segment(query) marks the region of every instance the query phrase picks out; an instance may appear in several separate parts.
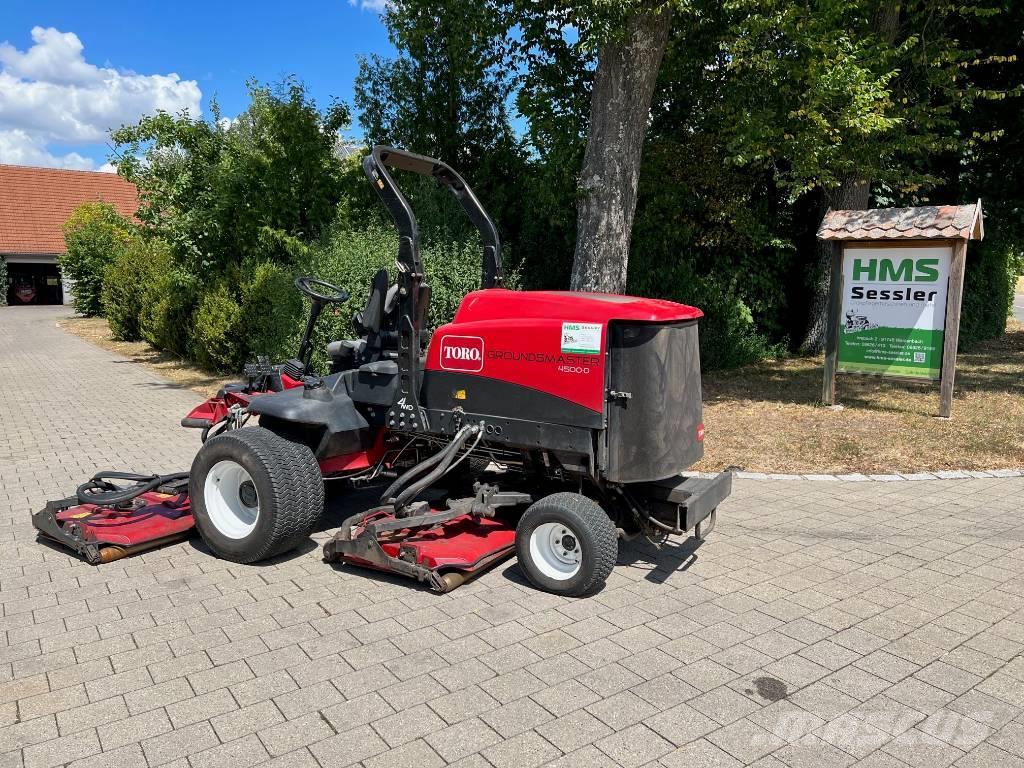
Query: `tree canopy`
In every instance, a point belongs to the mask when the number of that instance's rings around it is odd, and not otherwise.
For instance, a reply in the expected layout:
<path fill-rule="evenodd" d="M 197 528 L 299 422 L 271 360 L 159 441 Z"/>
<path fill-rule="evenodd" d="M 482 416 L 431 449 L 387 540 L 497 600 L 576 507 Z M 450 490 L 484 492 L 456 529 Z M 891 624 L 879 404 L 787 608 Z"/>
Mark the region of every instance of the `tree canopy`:
<path fill-rule="evenodd" d="M 314 240 L 333 222 L 342 193 L 342 164 L 335 151 L 339 130 L 351 120 L 347 106 L 336 102 L 321 112 L 298 81 L 291 79 L 272 87 L 249 82 L 250 106 L 233 120 L 223 119 L 215 103 L 210 119 L 159 113 L 112 132 L 119 174 L 138 186 L 141 205 L 138 217 L 157 235 L 169 242 L 180 262 L 221 271 L 240 264 L 244 257 L 264 256 L 287 261 L 297 246 Z"/>
<path fill-rule="evenodd" d="M 816 349 L 826 271 L 814 234 L 825 208 L 985 201 L 987 238 L 968 261 L 962 343 L 1003 332 L 1013 282 L 1024 266 L 1024 123 L 1021 116 L 1023 4 L 981 0 L 652 0 L 555 2 L 551 0 L 393 0 L 382 17 L 397 54 L 362 58 L 355 86 L 354 110 L 366 144 L 389 143 L 446 160 L 467 178 L 498 222 L 507 258 L 529 288 L 557 288 L 576 287 L 622 290 L 676 300 L 703 307 L 702 358 L 710 366 L 735 365 L 787 350 Z M 363 243 L 382 217 L 356 162 L 339 160 L 335 144 L 351 113 L 342 103 L 318 109 L 296 79 L 275 87 L 250 83 L 251 104 L 237 119 L 159 114 L 113 132 L 119 172 L 139 185 L 145 230 L 168 243 L 182 304 L 160 309 L 170 318 L 204 317 L 222 336 L 245 312 L 235 302 L 275 292 L 286 274 L 320 247 L 343 259 L 343 249 L 322 243 Z M 425 232 L 464 242 L 461 212 L 426 179 L 404 183 Z M 267 288 L 238 288 L 244 259 L 261 262 Z M 216 277 L 209 296 L 203 297 L 197 274 Z"/>

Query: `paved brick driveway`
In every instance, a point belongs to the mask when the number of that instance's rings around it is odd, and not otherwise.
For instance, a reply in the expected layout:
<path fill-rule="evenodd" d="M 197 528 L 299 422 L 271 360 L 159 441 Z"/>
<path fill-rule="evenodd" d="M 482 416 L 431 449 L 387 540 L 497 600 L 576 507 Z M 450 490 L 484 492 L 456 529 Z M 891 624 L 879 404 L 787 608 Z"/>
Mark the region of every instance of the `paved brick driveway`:
<path fill-rule="evenodd" d="M 406 583 L 321 564 L 317 547 L 272 564 L 245 567 L 220 562 L 190 542 L 95 569 L 36 542 L 27 517 L 49 497 L 63 495 L 98 466 L 170 470 L 187 466 L 199 439 L 176 422 L 196 397 L 55 328 L 56 310 L 0 309 L 0 605 L 0 766 L 243 766 L 276 759 L 281 766 L 434 766 L 444 764 L 525 768 L 536 765 L 789 766 L 1024 766 L 1024 531 L 1022 478 L 888 483 L 740 481 L 705 547 L 629 548 L 604 592 L 572 602 L 527 589 L 511 563 L 448 596 L 437 596 Z M 344 510 L 334 509 L 326 524 L 337 525 Z"/>

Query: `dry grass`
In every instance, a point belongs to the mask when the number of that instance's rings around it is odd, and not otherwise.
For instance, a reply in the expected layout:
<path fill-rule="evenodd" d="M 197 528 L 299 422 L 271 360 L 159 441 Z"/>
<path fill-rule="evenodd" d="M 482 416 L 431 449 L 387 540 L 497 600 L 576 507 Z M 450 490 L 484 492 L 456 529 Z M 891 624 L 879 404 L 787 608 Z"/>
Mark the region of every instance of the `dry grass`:
<path fill-rule="evenodd" d="M 121 355 L 182 387 L 191 389 L 204 397 L 211 397 L 225 382 L 234 381 L 239 377 L 225 377 L 203 371 L 190 363 L 170 353 L 158 350 L 145 342 L 124 342 L 112 340 L 107 320 L 101 318 L 70 317 L 58 321 L 58 325 L 65 330 L 104 349 Z"/>
<path fill-rule="evenodd" d="M 752 471 L 779 472 L 871 472 L 958 469 L 1018 468 L 1024 466 L 1024 326 L 1012 323 L 1007 335 L 959 355 L 952 420 L 935 419 L 938 408 L 938 385 L 917 385 L 872 377 L 838 376 L 837 399 L 843 409 L 821 407 L 822 358 L 800 358 L 768 362 L 732 371 L 709 373 L 705 378 L 706 457 L 696 468 L 709 471 L 733 465 Z"/>
<path fill-rule="evenodd" d="M 799 358 L 770 362 L 731 371 L 710 373 L 704 377 L 706 440 L 706 457 L 694 469 L 715 470 L 730 466 L 765 472 L 872 472 L 950 469 L 992 469 L 1024 466 L 1024 326 L 1015 323 L 1004 338 L 985 343 L 969 353 L 960 354 L 952 420 L 934 419 L 938 406 L 937 386 L 914 385 L 870 377 L 839 376 L 836 396 L 845 408 L 836 411 L 819 406 L 822 378 L 822 358 Z M 69 318 L 59 323 L 66 330 L 101 347 L 124 356 L 178 384 L 209 397 L 228 379 L 201 371 L 177 357 L 159 351 L 142 342 L 112 341 L 105 319 Z"/>

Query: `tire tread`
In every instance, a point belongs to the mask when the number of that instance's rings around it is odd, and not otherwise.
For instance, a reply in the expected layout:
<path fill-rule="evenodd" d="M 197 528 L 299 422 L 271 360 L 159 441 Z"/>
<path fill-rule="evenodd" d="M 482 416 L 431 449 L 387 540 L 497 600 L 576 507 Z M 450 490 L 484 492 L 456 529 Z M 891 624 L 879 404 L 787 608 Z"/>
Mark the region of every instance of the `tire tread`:
<path fill-rule="evenodd" d="M 542 498 L 527 510 L 526 515 L 537 505 L 558 506 L 576 513 L 582 520 L 595 538 L 594 567 L 588 578 L 569 594 L 576 596 L 587 594 L 605 582 L 612 572 L 617 561 L 618 545 L 618 533 L 613 523 L 606 513 L 593 499 L 574 492 L 558 492 Z"/>
<path fill-rule="evenodd" d="M 318 462 L 307 446 L 287 440 L 262 427 L 247 427 L 242 429 L 229 431 L 208 441 L 204 447 L 220 442 L 232 441 L 241 444 L 265 467 L 275 500 L 276 513 L 273 518 L 273 527 L 269 536 L 255 551 L 245 554 L 218 552 L 218 556 L 235 562 L 246 563 L 261 561 L 295 548 L 311 533 L 324 508 L 324 487 Z"/>

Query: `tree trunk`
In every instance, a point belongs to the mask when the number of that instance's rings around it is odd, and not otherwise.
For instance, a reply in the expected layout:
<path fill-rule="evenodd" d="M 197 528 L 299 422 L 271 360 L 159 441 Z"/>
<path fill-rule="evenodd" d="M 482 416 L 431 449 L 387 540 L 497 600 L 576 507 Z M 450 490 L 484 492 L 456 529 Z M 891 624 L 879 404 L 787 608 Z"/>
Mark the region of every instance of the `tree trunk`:
<path fill-rule="evenodd" d="M 819 354 L 824 348 L 829 285 L 831 278 L 831 243 L 818 241 L 816 245 L 817 278 L 809 314 L 809 320 L 806 334 L 800 350 L 808 354 Z M 830 208 L 835 210 L 864 209 L 869 205 L 871 179 L 852 176 L 843 180 L 839 187 L 826 191 L 819 219 Z M 898 32 L 901 1 L 895 0 L 881 6 L 872 21 L 873 32 L 889 46 L 894 43 Z"/>
<path fill-rule="evenodd" d="M 571 289 L 620 293 L 625 291 L 629 248 L 634 217 L 642 151 L 654 87 L 666 46 L 671 23 L 671 7 L 657 2 L 648 2 L 628 19 L 624 35 L 605 44 L 600 51 L 592 92 L 590 123 L 580 182 L 582 196 L 578 206 L 577 237 L 571 281 Z"/>

